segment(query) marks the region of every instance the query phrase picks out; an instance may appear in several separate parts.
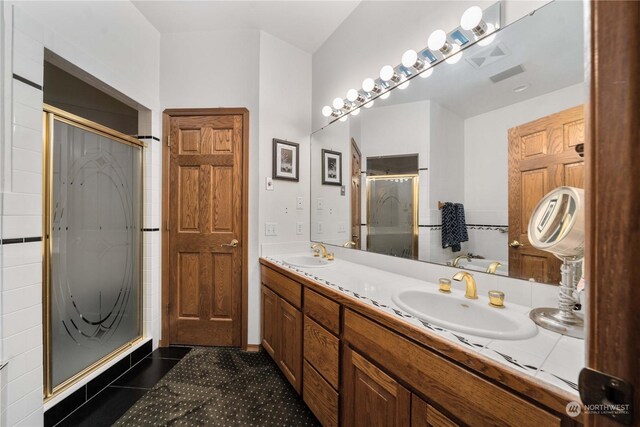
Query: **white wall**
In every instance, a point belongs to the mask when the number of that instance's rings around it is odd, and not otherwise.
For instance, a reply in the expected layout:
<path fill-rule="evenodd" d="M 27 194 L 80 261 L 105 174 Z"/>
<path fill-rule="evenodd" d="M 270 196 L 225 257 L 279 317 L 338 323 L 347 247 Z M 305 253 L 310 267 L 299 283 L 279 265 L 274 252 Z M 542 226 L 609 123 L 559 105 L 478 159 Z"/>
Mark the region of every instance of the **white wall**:
<path fill-rule="evenodd" d="M 508 129 L 569 108 L 585 103 L 587 98 L 585 84 L 581 83 L 466 119 L 464 123 L 464 192 L 464 199 L 467 223 L 473 224 L 508 225 Z M 468 251 L 479 254 L 491 259 L 508 260 L 508 235 L 496 231 L 470 230 L 470 240 L 466 247 Z"/>
<path fill-rule="evenodd" d="M 92 75 L 93 82 L 108 92 L 122 96 L 152 111 L 158 109 L 159 55 L 159 34 L 130 2 L 5 2 L 3 6 L 2 34 L 3 54 L 3 99 L 5 133 L 0 148 L 2 155 L 2 238 L 42 237 L 42 92 L 11 77 L 14 72 L 40 86 L 43 82 L 43 65 L 45 48 Z M 2 244 L 2 359 L 10 362 L 2 372 L 0 425 L 41 425 L 43 421 L 42 310 L 42 243 Z M 149 236 L 145 236 L 144 291 L 149 303 L 158 292 L 159 282 L 152 279 L 159 269 L 158 251 L 160 240 L 149 242 Z M 159 197 L 153 198 L 149 180 L 145 189 L 145 227 L 159 227 L 152 222 L 159 210 Z M 151 336 L 155 319 L 149 305 L 144 307 L 145 335 Z M 145 154 L 148 174 L 152 176 L 159 163 L 153 163 L 152 149 Z M 152 114 L 146 114 L 145 127 L 149 133 L 158 126 L 149 120 Z M 53 403 L 82 385 L 78 384 L 47 404 Z"/>
<path fill-rule="evenodd" d="M 309 168 L 311 121 L 311 55 L 265 32 L 260 32 L 259 87 L 259 176 L 258 180 L 259 196 L 259 226 L 252 232 L 259 236 L 260 246 L 309 241 L 310 172 Z M 273 138 L 299 143 L 299 182 L 280 180 L 273 180 L 273 191 L 266 191 L 265 178 L 272 176 L 272 142 Z M 249 343 L 258 344 L 260 340 L 260 284 L 257 278 L 249 284 Z M 277 236 L 265 236 L 265 222 L 277 223 Z M 302 209 L 297 209 L 297 197 L 302 197 Z M 302 234 L 297 233 L 297 223 L 302 223 Z M 257 259 L 250 259 L 251 265 L 257 264 Z"/>
<path fill-rule="evenodd" d="M 312 104 L 313 130 L 318 129 L 328 122 L 321 114 L 321 108 L 337 96 L 344 97 L 349 88 L 359 88 L 364 78 L 377 76 L 381 67 L 386 64 L 395 65 L 399 63 L 403 52 L 410 48 L 418 50 L 424 48 L 429 34 L 438 27 L 449 30 L 458 26 L 461 15 L 469 6 L 478 5 L 485 8 L 491 5 L 494 1 L 384 1 L 362 2 L 337 29 L 313 56 L 313 100 Z M 503 4 L 503 22 L 508 25 L 549 1 L 547 0 L 505 0 Z"/>
<path fill-rule="evenodd" d="M 464 203 L 464 182 L 466 174 L 463 163 L 464 155 L 464 131 L 463 120 L 456 114 L 432 101 L 431 106 L 430 123 L 431 143 L 429 165 L 429 170 L 426 177 L 428 192 L 426 205 L 428 210 L 425 216 L 429 219 L 422 224 L 441 224 L 441 212 L 438 208 L 438 201 L 447 202 Z M 429 244 L 428 258 L 422 258 L 434 262 L 442 263 L 454 256 L 450 248 L 443 249 L 441 242 L 441 231 L 430 228 L 421 228 L 422 240 L 428 240 Z"/>

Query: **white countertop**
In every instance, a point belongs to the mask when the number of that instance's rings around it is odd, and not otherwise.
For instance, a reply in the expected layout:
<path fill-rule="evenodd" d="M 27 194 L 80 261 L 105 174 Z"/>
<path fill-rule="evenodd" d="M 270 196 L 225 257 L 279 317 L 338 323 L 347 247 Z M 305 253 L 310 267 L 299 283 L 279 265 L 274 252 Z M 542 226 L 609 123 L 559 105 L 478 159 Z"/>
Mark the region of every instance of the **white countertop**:
<path fill-rule="evenodd" d="M 356 263 L 337 259 L 329 266 L 318 268 L 303 268 L 290 266 L 282 261 L 288 257 L 296 255 L 311 255 L 307 252 L 301 253 L 265 256 L 264 258 L 285 268 L 303 275 L 325 286 L 359 300 L 380 310 L 399 317 L 405 322 L 441 336 L 466 349 L 475 351 L 493 359 L 506 366 L 536 378 L 541 382 L 551 384 L 578 396 L 577 386 L 579 373 L 585 364 L 585 341 L 565 336 L 540 328 L 534 337 L 523 340 L 501 340 L 481 337 L 444 329 L 435 324 L 424 322 L 400 309 L 392 300 L 392 295 L 399 290 L 424 286 L 438 289 L 438 285 Z M 521 312 L 524 317 L 532 308 L 510 303 L 507 294 L 505 303 L 511 308 Z M 458 288 L 451 292 L 463 294 Z"/>

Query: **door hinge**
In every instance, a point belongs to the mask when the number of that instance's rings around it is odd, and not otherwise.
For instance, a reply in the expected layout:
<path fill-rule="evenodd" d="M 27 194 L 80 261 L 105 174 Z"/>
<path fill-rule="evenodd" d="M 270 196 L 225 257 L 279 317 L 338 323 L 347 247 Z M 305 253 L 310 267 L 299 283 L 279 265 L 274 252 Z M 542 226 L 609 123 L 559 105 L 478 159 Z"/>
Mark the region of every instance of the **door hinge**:
<path fill-rule="evenodd" d="M 170 147 L 171 147 L 171 135 L 168 135 L 167 138 L 167 146 Z"/>
<path fill-rule="evenodd" d="M 169 231 L 169 220 L 165 220 L 165 230 L 168 231 Z"/>
<path fill-rule="evenodd" d="M 605 416 L 627 425 L 631 425 L 633 421 L 633 387 L 631 383 L 623 379 L 614 377 L 608 374 L 589 368 L 583 368 L 579 376 L 578 387 L 581 399 L 584 405 L 586 413 Z"/>
<path fill-rule="evenodd" d="M 170 313 L 170 303 L 167 303 L 166 306 L 166 314 L 169 315 Z"/>

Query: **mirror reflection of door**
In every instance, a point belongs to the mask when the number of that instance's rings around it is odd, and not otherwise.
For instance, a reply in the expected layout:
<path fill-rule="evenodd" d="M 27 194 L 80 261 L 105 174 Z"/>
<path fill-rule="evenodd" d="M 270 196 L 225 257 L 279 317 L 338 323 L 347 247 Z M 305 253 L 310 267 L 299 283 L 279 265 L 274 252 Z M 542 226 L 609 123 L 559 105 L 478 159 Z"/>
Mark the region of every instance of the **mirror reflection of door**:
<path fill-rule="evenodd" d="M 553 255 L 533 248 L 529 242 L 527 234 L 527 227 L 533 210 L 537 204 L 548 192 L 562 185 L 584 188 L 584 161 L 576 150 L 576 146 L 585 142 L 584 125 L 584 107 L 580 105 L 510 129 L 508 134 L 509 144 L 509 265 L 511 277 L 532 278 L 539 282 L 558 284 L 560 280 L 560 260 Z"/>
<path fill-rule="evenodd" d="M 355 244 L 356 250 L 361 248 L 360 234 L 361 222 L 361 152 L 355 140 L 351 137 L 351 239 Z"/>

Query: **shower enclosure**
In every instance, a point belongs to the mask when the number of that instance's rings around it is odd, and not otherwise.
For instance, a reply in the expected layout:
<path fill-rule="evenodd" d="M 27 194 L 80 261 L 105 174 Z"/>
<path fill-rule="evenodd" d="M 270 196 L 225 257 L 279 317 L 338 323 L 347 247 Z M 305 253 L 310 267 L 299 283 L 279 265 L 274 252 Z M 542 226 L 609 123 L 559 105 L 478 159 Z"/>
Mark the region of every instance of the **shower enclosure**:
<path fill-rule="evenodd" d="M 393 175 L 367 176 L 367 251 L 413 259 L 418 259 L 418 176 L 414 173 L 404 175 Z"/>
<path fill-rule="evenodd" d="M 142 337 L 142 183 L 143 177 L 142 164 L 143 144 L 136 139 L 53 107 L 45 106 L 44 229 L 44 261 L 45 393 L 47 397 L 54 395 L 125 350 Z"/>

